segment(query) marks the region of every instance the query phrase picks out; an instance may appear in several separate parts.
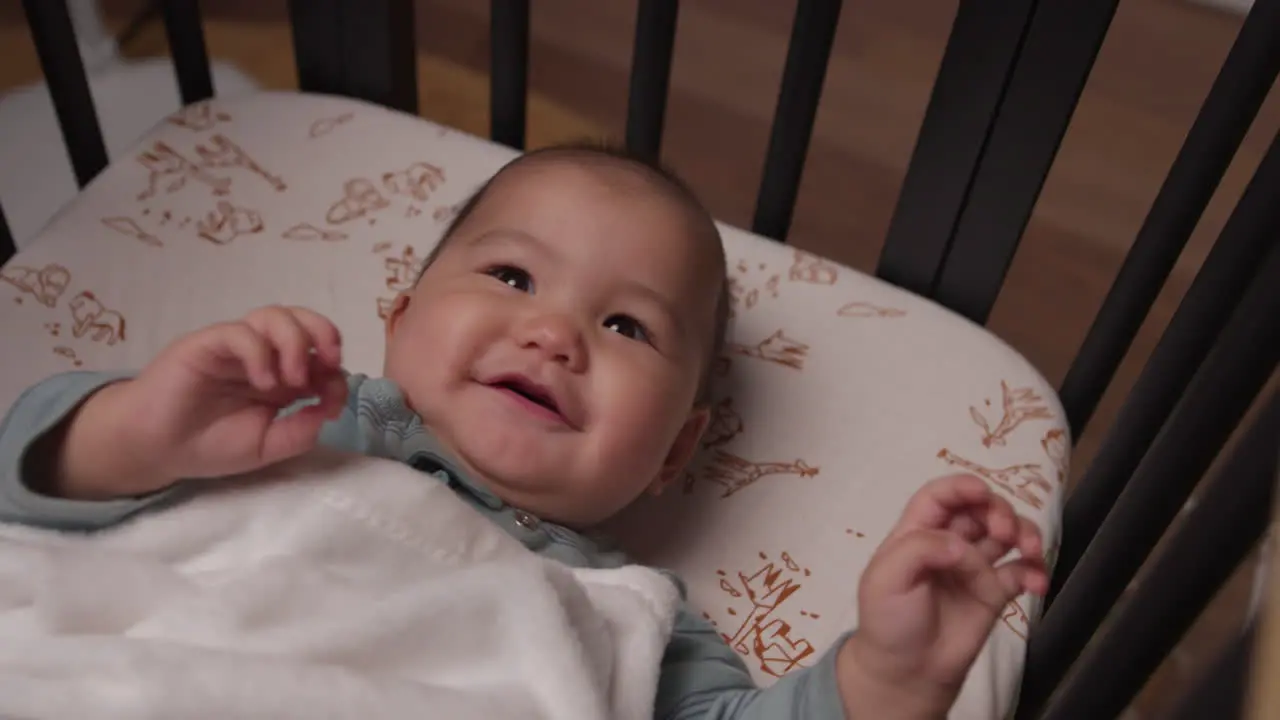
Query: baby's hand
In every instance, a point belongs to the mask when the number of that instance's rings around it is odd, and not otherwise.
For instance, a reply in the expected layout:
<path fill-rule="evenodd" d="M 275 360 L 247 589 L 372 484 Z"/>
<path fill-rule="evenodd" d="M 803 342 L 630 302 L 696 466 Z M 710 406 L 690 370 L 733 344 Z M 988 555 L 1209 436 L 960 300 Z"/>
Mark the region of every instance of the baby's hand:
<path fill-rule="evenodd" d="M 913 496 L 896 526 L 876 552 L 861 579 L 859 591 L 859 628 L 842 649 L 838 664 L 843 695 L 848 712 L 873 710 L 865 703 L 903 708 L 905 717 L 944 717 L 1001 612 L 1010 601 L 1025 593 L 1043 594 L 1049 587 L 1040 534 L 1035 524 L 1020 516 L 981 479 L 970 475 L 951 475 L 934 480 Z M 1015 548 L 1021 556 L 995 564 Z M 889 707 L 883 707 L 883 717 L 899 716 Z"/>
<path fill-rule="evenodd" d="M 255 310 L 239 321 L 216 324 L 179 339 L 149 364 L 134 382 L 138 397 L 147 397 L 155 420 L 149 424 L 156 456 L 166 459 L 169 472 L 176 478 L 224 476 L 249 471 L 303 453 L 313 446 L 322 423 L 341 409 L 347 387 L 341 373 L 341 342 L 337 328 L 320 314 L 302 308 L 268 307 Z M 277 413 L 297 400 L 317 395 L 322 402 L 277 421 Z"/>
<path fill-rule="evenodd" d="M 266 307 L 235 321 L 216 324 L 180 337 L 149 363 L 135 379 L 109 386 L 92 395 L 70 424 L 59 460 L 58 494 L 74 497 L 108 497 L 154 492 L 179 479 L 224 476 L 243 473 L 301 454 L 314 446 L 323 422 L 341 412 L 347 392 L 341 369 L 341 341 L 337 328 L 323 316 L 302 308 Z M 276 415 L 295 401 L 318 396 L 319 402 L 280 419 Z"/>

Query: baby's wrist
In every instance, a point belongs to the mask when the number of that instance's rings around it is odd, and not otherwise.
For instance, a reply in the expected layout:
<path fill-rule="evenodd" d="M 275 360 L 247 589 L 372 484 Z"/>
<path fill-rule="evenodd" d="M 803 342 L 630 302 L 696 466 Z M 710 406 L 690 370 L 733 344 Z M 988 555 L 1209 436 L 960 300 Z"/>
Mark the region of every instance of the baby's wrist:
<path fill-rule="evenodd" d="M 56 441 L 46 491 L 53 496 L 78 500 L 108 500 L 147 493 L 161 488 L 168 483 L 155 465 L 154 454 L 135 429 L 145 410 L 133 395 L 132 379 L 112 382 L 94 392 L 68 421 Z"/>
<path fill-rule="evenodd" d="M 849 637 L 839 651 L 836 666 L 837 680 L 843 706 L 848 720 L 875 718 L 879 720 L 945 720 L 956 695 L 955 689 L 943 687 L 916 674 L 900 672 L 874 649 L 861 640 L 856 632 Z"/>

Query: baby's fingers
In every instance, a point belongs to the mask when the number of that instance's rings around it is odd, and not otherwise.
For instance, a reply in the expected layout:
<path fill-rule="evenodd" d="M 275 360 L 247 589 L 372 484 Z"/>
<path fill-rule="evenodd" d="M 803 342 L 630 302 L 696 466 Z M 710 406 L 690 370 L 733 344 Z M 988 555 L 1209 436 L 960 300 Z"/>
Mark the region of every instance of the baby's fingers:
<path fill-rule="evenodd" d="M 997 541 L 1005 546 L 1005 552 L 1018 544 L 1021 530 L 1020 519 L 1007 499 L 998 495 L 993 495 L 981 520 L 986 527 L 988 537 Z"/>
<path fill-rule="evenodd" d="M 904 535 L 885 547 L 868 572 L 866 591 L 883 598 L 906 594 L 920 585 L 941 576 L 949 578 L 948 583 L 962 586 L 983 605 L 995 612 L 1020 595 L 1027 591 L 1042 593 L 1047 589 L 1047 579 L 1038 558 L 1019 558 L 996 569 L 976 546 L 969 544 L 952 532 L 933 530 L 918 530 Z"/>
<path fill-rule="evenodd" d="M 1043 548 L 1039 528 L 1030 520 L 1021 516 L 1015 516 L 1013 522 L 1016 529 L 1014 533 L 1003 533 L 1009 536 L 1002 539 L 991 536 L 985 537 L 975 543 L 980 552 L 988 561 L 993 563 L 1004 557 L 1011 551 L 1015 549 L 1024 557 L 1031 558 L 1041 558 L 1043 554 Z"/>
<path fill-rule="evenodd" d="M 952 532 L 930 529 L 920 529 L 902 535 L 886 543 L 868 571 L 871 586 L 885 594 L 904 594 L 926 581 L 937 571 L 959 571 L 969 574 L 981 574 L 984 570 L 991 575 L 990 582 L 995 583 L 994 571 L 973 546 Z"/>
<path fill-rule="evenodd" d="M 1029 558 L 1041 558 L 1043 563 L 1044 547 L 1041 531 L 1038 526 L 1029 519 L 1018 515 L 1018 524 L 1019 530 L 1017 547 L 1022 555 Z"/>
<path fill-rule="evenodd" d="M 341 372 L 323 365 L 318 359 L 313 358 L 311 372 L 314 390 L 319 399 L 318 405 L 325 418 L 332 419 L 339 415 L 346 403 L 348 391 L 347 379 Z"/>
<path fill-rule="evenodd" d="M 1020 558 L 1004 564 L 995 569 L 996 575 L 1007 598 L 1006 602 L 1026 593 L 1044 595 L 1048 590 L 1049 583 L 1047 574 L 1042 560 L 1038 556 Z"/>
<path fill-rule="evenodd" d="M 269 393 L 278 386 L 272 347 L 254 330 L 244 323 L 232 322 L 213 326 L 207 330 L 190 336 L 190 340 L 206 358 L 210 358 L 215 362 L 205 371 L 223 379 L 246 377 L 250 385 L 260 392 Z"/>
<path fill-rule="evenodd" d="M 923 528 L 938 529 L 948 527 L 958 515 L 987 507 L 992 495 L 990 488 L 982 479 L 970 474 L 961 473 L 944 476 L 933 479 L 914 494 L 908 502 L 897 525 L 900 534 Z"/>
<path fill-rule="evenodd" d="M 318 356 L 329 366 L 333 368 L 339 368 L 342 362 L 341 351 L 342 342 L 340 332 L 333 322 L 321 314 L 303 307 L 290 307 L 288 310 L 301 327 L 305 329 Z"/>
<path fill-rule="evenodd" d="M 310 371 L 311 389 L 315 396 L 314 400 L 305 406 L 278 417 L 268 426 L 262 442 L 262 461 L 269 463 L 280 461 L 303 453 L 314 447 L 324 423 L 335 418 L 342 412 L 347 398 L 348 388 L 346 379 L 341 372 L 327 366 L 316 356 L 309 358 L 312 366 Z"/>
<path fill-rule="evenodd" d="M 283 417 L 275 419 L 267 428 L 262 440 L 260 458 L 263 463 L 270 464 L 291 458 L 308 451 L 316 445 L 322 425 L 328 420 L 329 409 L 320 402 L 299 409 Z"/>
<path fill-rule="evenodd" d="M 952 520 L 951 529 L 978 543 L 987 558 L 994 561 L 1015 548 L 1027 555 L 1041 554 L 1039 529 L 1030 520 L 1017 514 L 1013 507 L 1006 498 L 993 494 L 985 507 L 977 510 L 976 515 L 960 515 Z M 975 524 L 981 529 L 977 532 L 972 532 L 969 527 Z"/>
<path fill-rule="evenodd" d="M 309 384 L 310 350 L 317 344 L 311 333 L 295 313 L 284 307 L 272 306 L 253 311 L 245 318 L 245 322 L 266 338 L 274 348 L 279 364 L 280 375 L 287 385 L 294 388 L 303 388 Z"/>

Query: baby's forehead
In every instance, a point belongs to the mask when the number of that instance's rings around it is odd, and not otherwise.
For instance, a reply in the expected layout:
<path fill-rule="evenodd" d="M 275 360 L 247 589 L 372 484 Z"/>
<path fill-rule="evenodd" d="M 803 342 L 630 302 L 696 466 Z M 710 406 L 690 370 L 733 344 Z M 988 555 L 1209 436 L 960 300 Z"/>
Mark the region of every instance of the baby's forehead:
<path fill-rule="evenodd" d="M 567 234 L 582 239 L 582 227 L 617 222 L 598 234 L 584 233 L 596 241 L 607 243 L 619 252 L 613 260 L 635 263 L 685 278 L 676 284 L 686 286 L 691 280 L 697 288 L 691 295 L 702 296 L 704 290 L 721 286 L 725 276 L 724 251 L 716 224 L 691 191 L 663 170 L 626 157 L 578 148 L 561 148 L 524 155 L 497 172 L 463 211 L 469 218 L 460 218 L 459 234 L 472 240 L 496 227 L 523 231 L 543 241 L 561 245 L 556 230 L 543 223 L 552 216 L 569 227 L 559 226 Z"/>
<path fill-rule="evenodd" d="M 584 181 L 604 188 L 622 191 L 635 198 L 660 201 L 674 209 L 690 210 L 688 201 L 663 177 L 653 170 L 635 162 L 610 156 L 567 150 L 528 156 L 510 164 L 493 178 L 487 200 L 513 196 L 532 189 L 562 188 L 579 185 Z"/>
<path fill-rule="evenodd" d="M 701 259 L 712 260 L 712 265 L 723 265 L 714 261 L 722 254 L 719 234 L 710 216 L 693 195 L 657 170 L 627 159 L 571 149 L 530 156 L 509 165 L 493 178 L 473 210 L 479 215 L 516 209 L 523 200 L 537 201 L 553 194 L 560 200 L 576 192 L 609 194 L 609 211 L 617 211 L 618 202 L 637 211 L 628 221 L 653 226 L 664 225 L 665 237 L 679 239 L 682 249 L 697 248 Z M 593 202 L 584 202 L 572 208 L 572 213 L 584 215 L 604 208 Z"/>

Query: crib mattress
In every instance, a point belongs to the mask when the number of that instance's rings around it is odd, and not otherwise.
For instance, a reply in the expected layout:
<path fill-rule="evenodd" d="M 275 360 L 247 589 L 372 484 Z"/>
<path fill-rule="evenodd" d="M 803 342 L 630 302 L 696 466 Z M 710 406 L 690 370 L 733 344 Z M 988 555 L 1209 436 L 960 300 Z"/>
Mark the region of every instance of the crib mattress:
<path fill-rule="evenodd" d="M 739 652 L 762 685 L 815 661 L 839 634 L 856 624 L 856 579 L 910 495 L 931 477 L 960 469 L 978 474 L 1041 526 L 1048 547 L 1056 548 L 1070 441 L 1054 390 L 1026 360 L 986 330 L 924 299 L 829 260 L 721 224 L 729 262 L 734 315 L 725 354 L 719 358 L 714 418 L 699 458 L 675 491 L 637 503 L 611 525 L 638 559 L 679 571 L 695 603 Z M 374 105 L 321 95 L 269 92 L 195 104 L 164 120 L 134 148 L 120 156 L 0 271 L 0 407 L 7 407 L 27 385 L 60 370 L 140 367 L 175 336 L 271 302 L 307 305 L 331 316 L 344 334 L 348 370 L 379 374 L 382 360 L 382 318 L 395 292 L 405 289 L 462 199 L 516 153 L 479 138 Z M 1026 595 L 1008 606 L 971 673 L 952 718 L 999 719 L 1010 713 L 1021 674 L 1029 623 L 1039 612 L 1038 600 Z"/>

